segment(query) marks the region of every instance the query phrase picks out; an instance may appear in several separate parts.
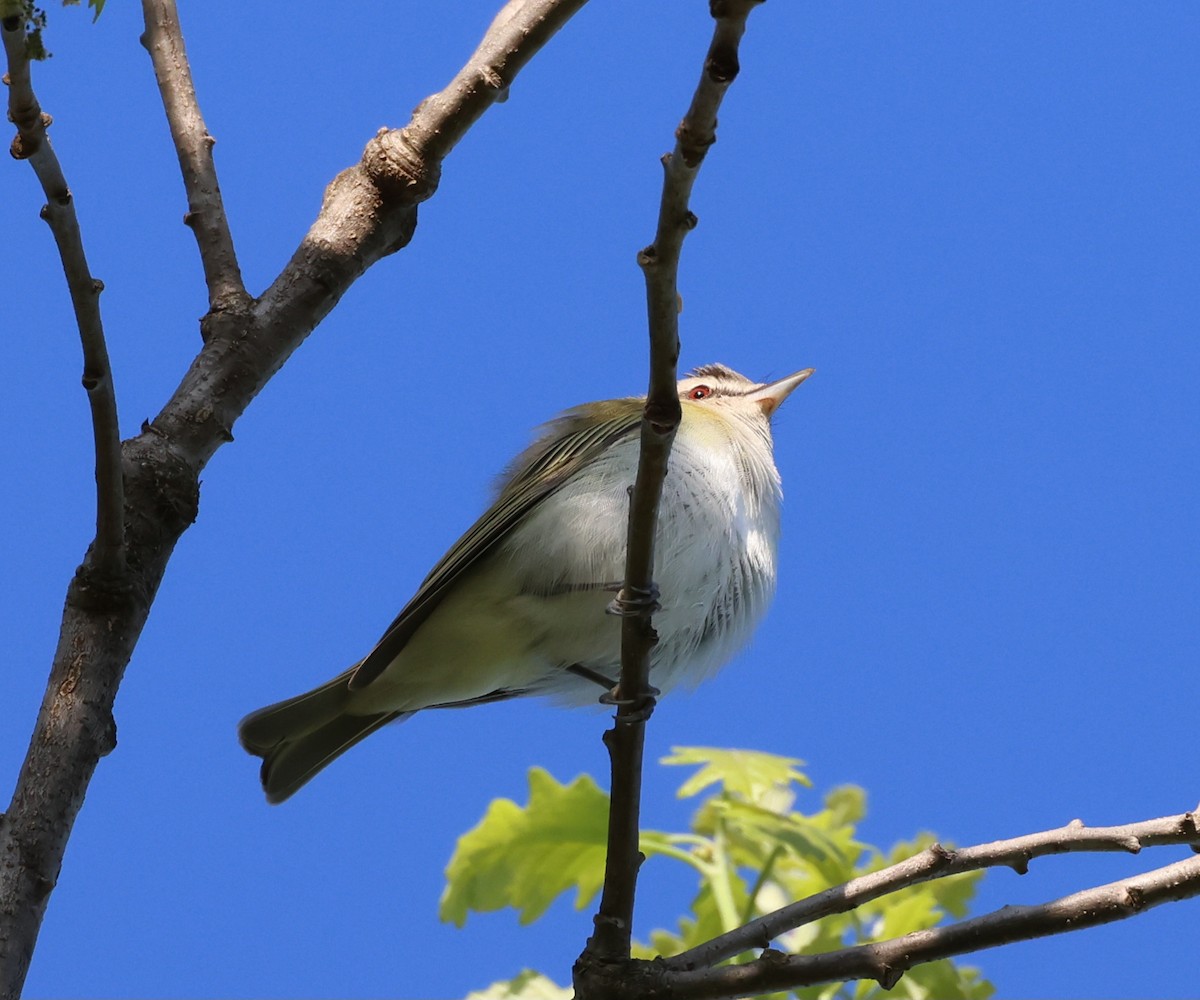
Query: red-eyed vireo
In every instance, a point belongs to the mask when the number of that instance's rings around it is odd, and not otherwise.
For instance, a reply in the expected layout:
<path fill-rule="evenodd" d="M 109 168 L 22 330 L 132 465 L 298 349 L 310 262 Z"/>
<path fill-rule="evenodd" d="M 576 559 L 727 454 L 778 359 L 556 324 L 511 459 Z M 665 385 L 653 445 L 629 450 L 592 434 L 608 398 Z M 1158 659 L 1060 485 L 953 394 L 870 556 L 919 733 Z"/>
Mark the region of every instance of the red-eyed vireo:
<path fill-rule="evenodd" d="M 269 802 L 283 801 L 341 753 L 377 729 L 426 708 L 461 707 L 527 695 L 548 695 L 572 703 L 592 702 L 619 677 L 621 620 L 604 612 L 623 579 L 629 499 L 638 461 L 643 399 L 628 398 L 583 405 L 558 416 L 508 469 L 495 501 L 439 562 L 371 651 L 349 670 L 310 692 L 256 711 L 241 721 L 239 736 L 246 750 L 263 758 L 261 777 Z M 774 593 L 782 490 L 772 451 L 771 415 L 812 372 L 811 368 L 767 384 L 754 383 L 721 364 L 700 367 L 677 384 L 683 412 L 662 492 L 656 539 L 655 572 L 661 606 L 652 619 L 660 639 L 652 652 L 650 682 L 664 692 L 682 679 L 699 680 L 718 669 L 748 640 Z"/>

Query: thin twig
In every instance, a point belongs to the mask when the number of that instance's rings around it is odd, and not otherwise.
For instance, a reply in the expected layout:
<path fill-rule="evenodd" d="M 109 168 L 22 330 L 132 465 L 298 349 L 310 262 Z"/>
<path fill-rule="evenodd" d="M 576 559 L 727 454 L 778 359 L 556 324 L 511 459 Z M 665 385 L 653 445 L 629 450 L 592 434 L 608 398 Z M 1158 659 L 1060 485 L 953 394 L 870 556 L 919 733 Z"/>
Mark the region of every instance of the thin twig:
<path fill-rule="evenodd" d="M 575 968 L 577 988 L 587 989 L 585 982 L 595 963 L 618 962 L 629 959 L 637 872 L 641 862 L 638 840 L 644 725 L 655 703 L 648 679 L 651 653 L 657 638 L 652 626 L 656 590 L 653 580 L 654 547 L 659 503 L 670 451 L 682 415 L 676 386 L 679 350 L 677 273 L 683 240 L 697 222 L 688 207 L 691 190 L 708 147 L 715 141 L 716 112 L 738 69 L 737 50 L 749 12 L 761 0 L 715 0 L 710 7 L 716 23 L 700 80 L 690 106 L 677 132 L 675 150 L 663 158 L 664 178 L 655 241 L 637 255 L 646 281 L 650 345 L 649 386 L 641 429 L 639 465 L 631 498 L 625 580 L 614 609 L 623 616 L 620 701 L 614 728 L 604 735 L 611 762 L 611 799 L 605 880 L 593 935 Z"/>
<path fill-rule="evenodd" d="M 151 57 L 166 116 L 179 161 L 189 208 L 184 219 L 195 235 L 209 293 L 209 308 L 216 310 L 245 304 L 247 298 L 219 187 L 212 151 L 215 140 L 208 131 L 199 108 L 183 38 L 175 0 L 143 0 L 144 32 L 140 39 Z"/>
<path fill-rule="evenodd" d="M 662 981 L 673 1000 L 714 1000 L 856 979 L 875 979 L 887 990 L 895 986 L 905 971 L 917 965 L 1014 942 L 1084 929 L 1128 918 L 1159 904 L 1200 896 L 1200 857 L 1192 857 L 1155 870 L 1031 906 L 1008 906 L 976 918 L 883 941 L 816 955 L 787 956 L 772 950 L 749 964 L 682 971 L 665 971 Z"/>
<path fill-rule="evenodd" d="M 9 150 L 15 159 L 28 159 L 47 199 L 40 213 L 52 231 L 64 270 L 80 337 L 84 362 L 82 382 L 88 396 L 93 428 L 97 493 L 96 536 L 84 566 L 92 571 L 88 583 L 94 588 L 113 585 L 123 577 L 125 569 L 124 490 L 117 405 L 99 305 L 103 284 L 92 276 L 88 266 L 72 195 L 46 131 L 51 117 L 43 113 L 32 89 L 23 18 L 5 18 L 2 29 L 7 66 L 9 116 L 19 131 Z"/>
<path fill-rule="evenodd" d="M 1032 858 L 1071 852 L 1140 851 L 1143 847 L 1200 843 L 1197 813 L 1188 813 L 1119 826 L 1089 827 L 1076 820 L 1064 827 L 951 851 L 936 844 L 901 862 L 821 892 L 763 916 L 688 951 L 664 960 L 671 969 L 686 970 L 709 967 L 750 949 L 767 947 L 780 935 L 833 914 L 848 912 L 867 902 L 923 882 L 992 867 L 1009 867 L 1024 875 Z"/>

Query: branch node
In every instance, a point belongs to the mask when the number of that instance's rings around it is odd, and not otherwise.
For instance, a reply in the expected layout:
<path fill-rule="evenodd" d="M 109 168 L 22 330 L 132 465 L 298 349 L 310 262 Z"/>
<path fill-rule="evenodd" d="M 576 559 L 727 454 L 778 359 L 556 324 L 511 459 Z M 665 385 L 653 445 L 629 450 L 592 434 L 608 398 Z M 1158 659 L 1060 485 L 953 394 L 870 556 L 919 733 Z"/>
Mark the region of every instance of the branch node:
<path fill-rule="evenodd" d="M 117 729 L 115 718 L 110 710 L 105 713 L 101 725 L 101 730 L 97 736 L 96 747 L 99 757 L 104 757 L 112 753 L 117 747 Z"/>
<path fill-rule="evenodd" d="M 408 129 L 383 130 L 367 143 L 362 158 L 362 165 L 368 177 L 385 198 L 394 198 L 405 204 L 416 204 L 429 198 L 436 192 L 440 179 L 440 163 L 425 156 L 421 148 L 409 139 Z"/>
<path fill-rule="evenodd" d="M 705 71 L 713 82 L 722 85 L 728 85 L 735 80 L 740 70 L 736 47 L 725 45 L 713 50 L 705 65 Z"/>
<path fill-rule="evenodd" d="M 501 74 L 495 67 L 489 65 L 485 65 L 480 68 L 480 77 L 485 85 L 489 88 L 498 91 L 502 91 L 506 89 L 507 85 Z"/>
<path fill-rule="evenodd" d="M 92 565 L 93 550 L 89 550 L 84 562 L 79 566 L 68 588 L 67 602 L 69 606 L 93 613 L 105 615 L 121 614 L 130 607 L 134 597 L 133 587 L 127 576 L 115 577 L 98 572 Z"/>
<path fill-rule="evenodd" d="M 99 279 L 93 278 L 92 285 L 93 292 L 98 295 L 105 290 L 105 285 L 103 281 Z"/>
<path fill-rule="evenodd" d="M 1083 829 L 1085 826 L 1084 822 L 1079 818 L 1075 818 L 1066 825 L 1066 829 L 1071 830 L 1076 830 Z"/>
<path fill-rule="evenodd" d="M 711 129 L 703 134 L 697 134 L 690 122 L 686 119 L 682 122 L 676 131 L 676 136 L 684 163 L 690 169 L 695 170 L 702 161 L 710 148 L 716 141 L 715 130 L 717 126 L 717 119 L 713 116 Z"/>
<path fill-rule="evenodd" d="M 900 981 L 904 973 L 905 969 L 900 969 L 885 965 L 882 969 L 880 973 L 876 978 L 882 989 L 887 990 L 893 989 Z"/>
<path fill-rule="evenodd" d="M 677 397 L 673 395 L 668 400 L 648 400 L 644 412 L 644 416 L 650 423 L 656 434 L 666 435 L 675 431 L 681 422 L 682 414 L 681 406 Z"/>

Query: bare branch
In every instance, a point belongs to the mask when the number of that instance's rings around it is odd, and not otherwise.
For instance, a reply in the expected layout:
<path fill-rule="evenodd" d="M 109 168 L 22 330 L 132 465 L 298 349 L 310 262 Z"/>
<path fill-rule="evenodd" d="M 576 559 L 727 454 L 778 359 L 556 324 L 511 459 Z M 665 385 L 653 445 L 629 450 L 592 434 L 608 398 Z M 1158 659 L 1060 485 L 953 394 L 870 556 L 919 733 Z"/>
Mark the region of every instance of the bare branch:
<path fill-rule="evenodd" d="M 1200 857 L 1193 857 L 1137 876 L 1123 879 L 1034 906 L 1008 906 L 987 915 L 885 941 L 812 956 L 787 956 L 771 950 L 750 964 L 665 973 L 664 980 L 672 1000 L 712 1000 L 854 979 L 875 979 L 885 988 L 892 988 L 911 967 L 1004 944 L 1093 927 L 1130 917 L 1159 904 L 1200 896 Z"/>
<path fill-rule="evenodd" d="M 445 91 L 421 105 L 402 133 L 384 133 L 371 140 L 360 163 L 337 176 L 328 187 L 321 213 L 287 266 L 263 297 L 246 307 L 212 308 L 204 322 L 205 344 L 160 415 L 123 446 L 128 554 L 120 600 L 97 601 L 84 578 L 72 580 L 46 693 L 9 808 L 0 821 L 0 998 L 20 994 L 49 895 L 58 877 L 68 838 L 99 758 L 115 746 L 114 697 L 176 543 L 197 514 L 199 473 L 221 444 L 231 439 L 233 422 L 366 267 L 407 244 L 415 228 L 417 203 L 434 193 L 441 160 L 529 60 L 586 0 L 514 0 L 506 5 L 467 66 Z M 28 127 L 29 108 L 18 102 L 15 115 L 23 143 L 45 143 L 40 133 Z M 14 41 L 23 45 L 22 24 L 13 24 Z M 5 21 L 5 48 L 11 26 Z"/>
<path fill-rule="evenodd" d="M 245 304 L 247 298 L 218 183 L 212 151 L 215 141 L 206 128 L 197 100 L 178 16 L 175 0 L 143 0 L 144 32 L 140 40 L 150 54 L 173 141 L 176 148 L 188 201 L 188 211 L 183 220 L 195 234 L 208 289 L 210 309 L 216 310 Z"/>
<path fill-rule="evenodd" d="M 82 383 L 87 392 L 93 425 L 97 495 L 96 536 L 84 564 L 93 587 L 114 585 L 125 573 L 124 492 L 118 415 L 114 388 L 99 306 L 99 297 L 104 285 L 90 274 L 71 192 L 45 129 L 52 119 L 42 112 L 32 88 L 26 47 L 24 18 L 5 18 L 2 29 L 9 87 L 8 114 L 19 131 L 9 150 L 15 159 L 28 159 L 48 200 L 40 212 L 52 231 L 64 270 L 80 336 L 84 363 Z"/>
<path fill-rule="evenodd" d="M 948 850 L 936 844 L 904 861 L 824 891 L 763 916 L 691 950 L 664 960 L 669 969 L 687 970 L 708 967 L 751 949 L 768 947 L 781 934 L 834 914 L 847 912 L 867 902 L 924 882 L 991 867 L 1010 867 L 1023 875 L 1035 857 L 1072 852 L 1122 851 L 1137 854 L 1143 847 L 1200 843 L 1196 812 L 1119 826 L 1087 827 L 1078 819 L 1064 827 L 957 850 Z"/>
<path fill-rule="evenodd" d="M 706 149 L 715 141 L 716 112 L 737 71 L 737 49 L 749 13 L 761 0 L 715 0 L 710 6 L 716 25 L 699 84 L 677 133 L 675 150 L 664 158 L 664 182 L 654 243 L 637 255 L 646 280 L 650 345 L 649 388 L 642 422 L 638 471 L 631 497 L 625 582 L 611 610 L 622 616 L 622 662 L 616 723 L 605 736 L 611 760 L 611 799 L 605 881 L 594 932 L 576 966 L 576 983 L 581 995 L 591 990 L 586 981 L 596 965 L 629 959 L 637 871 L 641 862 L 638 841 L 644 726 L 655 704 L 648 680 L 650 655 L 657 638 L 650 617 L 657 606 L 653 570 L 658 508 L 669 455 L 682 414 L 676 386 L 679 350 L 677 273 L 684 236 L 697 224 L 687 204 Z"/>
<path fill-rule="evenodd" d="M 205 347 L 154 424 L 155 432 L 166 436 L 191 465 L 201 469 L 220 445 L 230 439 L 233 423 L 275 372 L 368 267 L 407 244 L 415 230 L 418 204 L 435 194 L 443 160 L 481 114 L 502 95 L 523 67 L 587 0 L 509 0 L 470 59 L 444 90 L 420 103 L 406 128 L 382 131 L 368 142 L 360 162 L 337 175 L 327 188 L 320 213 L 286 267 L 245 315 L 209 316 Z"/>

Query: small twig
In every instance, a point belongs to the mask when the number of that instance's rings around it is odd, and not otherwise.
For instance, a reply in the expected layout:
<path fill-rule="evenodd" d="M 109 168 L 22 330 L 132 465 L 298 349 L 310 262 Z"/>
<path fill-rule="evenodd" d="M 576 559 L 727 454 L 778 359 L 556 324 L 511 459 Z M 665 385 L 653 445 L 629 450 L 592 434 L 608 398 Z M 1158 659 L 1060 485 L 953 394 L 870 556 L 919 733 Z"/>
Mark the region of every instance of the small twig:
<path fill-rule="evenodd" d="M 662 981 L 673 1000 L 714 1000 L 856 979 L 873 979 L 890 990 L 912 966 L 1014 942 L 1084 929 L 1124 919 L 1163 903 L 1200 896 L 1200 857 L 1193 857 L 1164 867 L 1033 906 L 1008 906 L 976 918 L 883 941 L 815 955 L 787 956 L 772 950 L 750 964 L 664 972 Z"/>
<path fill-rule="evenodd" d="M 948 850 L 936 844 L 903 861 L 816 894 L 761 917 L 686 952 L 664 960 L 671 969 L 687 970 L 709 967 L 752 948 L 764 948 L 782 934 L 831 915 L 847 912 L 869 901 L 927 881 L 992 867 L 1010 867 L 1024 875 L 1032 858 L 1069 852 L 1140 851 L 1143 847 L 1200 843 L 1195 812 L 1119 826 L 1089 828 L 1077 820 L 1064 827 L 957 850 Z"/>
<path fill-rule="evenodd" d="M 208 131 L 199 108 L 178 16 L 175 0 L 143 0 L 144 32 L 140 39 L 151 57 L 166 116 L 179 161 L 189 207 L 184 219 L 195 235 L 208 288 L 210 309 L 224 309 L 244 304 L 248 301 L 219 187 L 212 151 L 215 141 Z"/>
<path fill-rule="evenodd" d="M 687 207 L 691 190 L 707 148 L 715 141 L 716 112 L 737 71 L 737 49 L 749 12 L 760 0 L 716 0 L 710 5 L 716 24 L 699 84 L 676 136 L 675 150 L 663 158 L 664 178 L 655 242 L 637 255 L 646 281 L 650 344 L 649 387 L 642 421 L 638 470 L 631 498 L 624 585 L 616 603 L 623 616 L 622 634 L 621 701 L 614 728 L 605 735 L 611 762 L 611 800 L 605 882 L 593 934 L 576 967 L 577 987 L 581 986 L 593 961 L 611 962 L 629 959 L 637 872 L 641 859 L 638 840 L 644 726 L 655 702 L 648 681 L 651 653 L 657 638 L 650 617 L 656 605 L 653 578 L 654 549 L 659 503 L 669 455 L 682 414 L 677 392 L 677 367 L 679 352 L 677 275 L 683 240 L 697 222 Z"/>
<path fill-rule="evenodd" d="M 19 131 L 9 151 L 14 158 L 29 160 L 47 200 L 40 214 L 52 231 L 64 270 L 81 341 L 84 364 L 82 383 L 88 395 L 93 427 L 97 497 L 96 537 L 83 566 L 93 571 L 91 584 L 113 584 L 122 579 L 126 564 L 124 521 L 124 489 L 117 405 L 99 305 L 103 284 L 90 274 L 71 192 L 45 130 L 52 120 L 42 112 L 32 88 L 26 45 L 24 18 L 5 18 L 2 29 L 9 87 L 8 114 Z"/>

